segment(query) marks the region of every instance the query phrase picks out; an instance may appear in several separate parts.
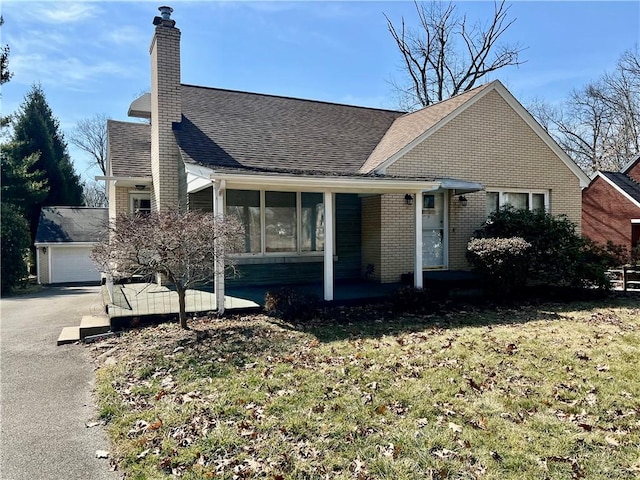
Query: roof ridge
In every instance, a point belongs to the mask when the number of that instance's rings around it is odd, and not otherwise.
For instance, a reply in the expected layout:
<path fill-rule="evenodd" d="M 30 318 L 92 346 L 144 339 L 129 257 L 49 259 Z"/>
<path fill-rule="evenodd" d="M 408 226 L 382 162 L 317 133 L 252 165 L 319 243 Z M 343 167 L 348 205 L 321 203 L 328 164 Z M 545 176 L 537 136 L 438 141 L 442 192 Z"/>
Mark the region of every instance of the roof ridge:
<path fill-rule="evenodd" d="M 383 108 L 362 106 L 343 103 L 320 100 L 311 99 L 296 97 L 266 93 L 254 92 L 213 87 L 181 83 L 181 86 L 210 90 L 234 93 L 238 93 L 258 96 L 269 97 L 306 102 L 355 108 L 360 109 L 381 111 L 385 112 L 402 114 L 411 113 L 401 110 L 396 110 Z"/>

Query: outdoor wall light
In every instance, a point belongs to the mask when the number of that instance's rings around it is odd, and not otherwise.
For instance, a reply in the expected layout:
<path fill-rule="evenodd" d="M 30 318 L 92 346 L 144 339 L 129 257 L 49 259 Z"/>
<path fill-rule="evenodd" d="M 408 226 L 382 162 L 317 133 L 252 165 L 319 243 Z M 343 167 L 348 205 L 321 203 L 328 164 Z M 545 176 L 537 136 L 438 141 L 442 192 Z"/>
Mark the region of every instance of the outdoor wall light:
<path fill-rule="evenodd" d="M 413 205 L 414 199 L 413 195 L 407 193 L 404 197 L 405 204 L 410 206 Z"/>
<path fill-rule="evenodd" d="M 459 201 L 462 206 L 466 206 L 468 202 L 467 198 L 463 195 L 460 195 L 458 198 Z"/>
<path fill-rule="evenodd" d="M 42 250 L 43 254 L 46 254 L 47 252 L 47 247 L 43 247 Z"/>

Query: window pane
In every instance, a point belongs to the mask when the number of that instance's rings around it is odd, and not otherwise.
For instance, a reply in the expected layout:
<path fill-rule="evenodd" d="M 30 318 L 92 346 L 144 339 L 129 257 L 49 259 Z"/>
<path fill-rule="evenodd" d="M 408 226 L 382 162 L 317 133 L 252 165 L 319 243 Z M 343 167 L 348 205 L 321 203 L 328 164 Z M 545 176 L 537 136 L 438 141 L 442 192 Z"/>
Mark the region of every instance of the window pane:
<path fill-rule="evenodd" d="M 296 193 L 292 192 L 265 192 L 265 230 L 266 252 L 297 252 L 297 240 Z"/>
<path fill-rule="evenodd" d="M 504 204 L 508 204 L 512 205 L 515 209 L 529 209 L 529 193 L 516 193 L 504 192 Z"/>
<path fill-rule="evenodd" d="M 302 229 L 301 234 L 301 249 L 303 252 L 316 251 L 324 251 L 324 238 L 325 234 L 324 225 L 324 214 L 323 193 L 303 193 L 301 195 L 301 225 Z"/>
<path fill-rule="evenodd" d="M 431 209 L 435 208 L 435 195 L 429 194 L 424 194 L 423 197 L 423 209 Z"/>
<path fill-rule="evenodd" d="M 544 210 L 545 208 L 545 196 L 546 195 L 542 194 L 533 193 L 532 196 L 532 209 L 535 210 Z"/>
<path fill-rule="evenodd" d="M 244 253 L 257 253 L 261 252 L 260 204 L 260 191 L 238 190 L 227 190 L 226 195 L 226 214 L 236 216 L 243 224 L 245 228 L 244 241 Z"/>
<path fill-rule="evenodd" d="M 131 195 L 131 209 L 132 213 L 139 214 L 137 213 L 145 214 L 151 212 L 151 205 L 150 194 L 137 193 Z"/>
<path fill-rule="evenodd" d="M 486 197 L 486 215 L 488 218 L 491 214 L 499 209 L 499 192 L 487 192 Z"/>

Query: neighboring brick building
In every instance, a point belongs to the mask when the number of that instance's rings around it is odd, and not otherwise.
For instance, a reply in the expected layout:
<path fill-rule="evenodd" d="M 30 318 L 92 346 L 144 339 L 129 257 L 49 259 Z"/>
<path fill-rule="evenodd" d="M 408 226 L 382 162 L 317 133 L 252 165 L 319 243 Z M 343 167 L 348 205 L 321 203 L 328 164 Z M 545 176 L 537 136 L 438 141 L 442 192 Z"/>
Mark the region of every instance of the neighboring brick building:
<path fill-rule="evenodd" d="M 108 187 L 111 218 L 119 212 L 138 209 L 197 208 L 240 217 L 246 226 L 245 251 L 237 256 L 243 276 L 225 281 L 246 284 L 293 283 L 323 280 L 326 300 L 332 299 L 335 280 L 365 278 L 387 283 L 398 282 L 402 274 L 435 270 L 468 269 L 464 252 L 471 233 L 482 225 L 490 211 L 508 203 L 520 208 L 545 209 L 553 214 L 564 214 L 580 226 L 581 219 L 581 191 L 590 181 L 498 80 L 423 109 L 409 113 L 180 84 L 180 34 L 167 6 L 154 21 L 155 34 L 151 44 L 151 92 L 132 102 L 128 115 L 149 119 L 151 124 L 109 122 Z M 223 295 L 225 278 L 216 274 L 217 295 Z M 422 286 L 423 275 L 413 275 L 415 286 Z"/>
<path fill-rule="evenodd" d="M 621 172 L 598 172 L 587 188 L 582 193 L 582 216 L 583 234 L 594 241 L 605 244 L 609 241 L 617 245 L 621 245 L 630 250 L 639 246 L 640 240 L 640 155 L 638 155 L 624 167 Z"/>

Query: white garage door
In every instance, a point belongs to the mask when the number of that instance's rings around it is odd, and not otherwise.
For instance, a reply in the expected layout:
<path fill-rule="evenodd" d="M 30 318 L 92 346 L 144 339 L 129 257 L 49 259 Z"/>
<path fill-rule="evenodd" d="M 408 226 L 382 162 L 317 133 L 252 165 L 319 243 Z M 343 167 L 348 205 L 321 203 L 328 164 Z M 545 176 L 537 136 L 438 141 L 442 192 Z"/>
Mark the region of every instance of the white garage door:
<path fill-rule="evenodd" d="M 91 247 L 75 247 L 57 247 L 50 248 L 51 254 L 51 283 L 58 283 L 85 282 L 92 281 L 99 282 L 101 277 L 90 257 Z"/>

